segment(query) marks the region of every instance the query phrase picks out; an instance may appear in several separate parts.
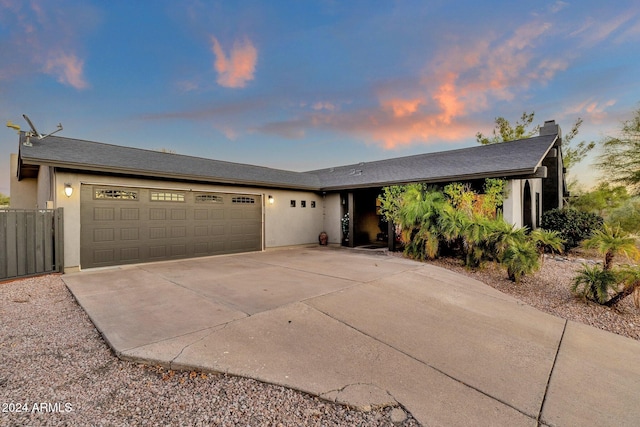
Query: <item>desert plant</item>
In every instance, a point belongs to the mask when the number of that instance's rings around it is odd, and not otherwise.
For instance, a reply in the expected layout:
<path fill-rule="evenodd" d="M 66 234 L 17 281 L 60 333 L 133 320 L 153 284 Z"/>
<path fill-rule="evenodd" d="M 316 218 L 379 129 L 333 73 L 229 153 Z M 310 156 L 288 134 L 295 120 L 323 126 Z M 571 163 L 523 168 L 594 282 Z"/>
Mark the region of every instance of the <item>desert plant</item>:
<path fill-rule="evenodd" d="M 640 256 L 640 251 L 636 244 L 636 239 L 624 231 L 618 226 L 612 226 L 606 223 L 601 230 L 595 230 L 590 238 L 584 241 L 583 244 L 586 248 L 593 248 L 598 250 L 604 257 L 603 270 L 611 270 L 613 260 L 616 255 L 624 255 L 629 258 L 636 259 Z"/>
<path fill-rule="evenodd" d="M 600 304 L 606 303 L 610 297 L 609 291 L 615 291 L 617 282 L 616 274 L 611 270 L 604 269 L 598 265 L 589 266 L 585 264 L 578 272 L 572 283 L 571 290 L 572 292 L 585 298 L 596 302 Z"/>
<path fill-rule="evenodd" d="M 622 289 L 615 295 L 612 298 L 605 302 L 605 305 L 610 306 L 615 306 L 625 298 L 633 294 L 633 303 L 636 308 L 640 308 L 640 268 L 636 266 L 625 266 L 616 271 L 617 282 L 621 285 Z"/>
<path fill-rule="evenodd" d="M 517 227 L 514 225 L 503 220 L 499 217 L 494 223 L 493 229 L 488 238 L 488 242 L 492 252 L 493 258 L 500 261 L 506 251 L 510 246 L 524 243 L 527 239 L 527 227 Z"/>
<path fill-rule="evenodd" d="M 515 242 L 507 247 L 501 258 L 501 264 L 506 267 L 509 279 L 519 284 L 522 275 L 530 274 L 538 270 L 540 265 L 538 253 L 533 242 L 529 240 L 519 242 Z"/>
<path fill-rule="evenodd" d="M 556 231 L 550 231 L 539 228 L 532 231 L 529 236 L 535 245 L 542 263 L 544 258 L 543 256 L 546 251 L 553 253 L 555 252 L 562 253 L 564 246 L 564 240 L 560 237 L 560 233 Z"/>
<path fill-rule="evenodd" d="M 437 224 L 440 213 L 445 203 L 444 197 L 442 193 L 433 189 L 427 189 L 417 184 L 407 186 L 402 199 L 398 213 L 398 219 L 402 232 L 402 238 L 405 243 L 405 254 L 415 259 L 435 258 L 439 250 L 440 234 Z"/>

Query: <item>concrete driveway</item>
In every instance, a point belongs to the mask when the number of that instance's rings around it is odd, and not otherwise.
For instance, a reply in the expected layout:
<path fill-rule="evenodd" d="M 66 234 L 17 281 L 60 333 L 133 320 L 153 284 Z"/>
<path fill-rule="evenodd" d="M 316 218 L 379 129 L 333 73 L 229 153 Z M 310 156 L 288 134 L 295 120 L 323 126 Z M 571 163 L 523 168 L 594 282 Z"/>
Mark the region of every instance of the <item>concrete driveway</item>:
<path fill-rule="evenodd" d="M 81 272 L 63 276 L 64 281 L 114 351 L 122 358 L 170 367 L 225 372 L 285 386 L 362 409 L 378 405 L 401 404 L 422 424 L 432 426 L 534 426 L 540 424 L 558 426 L 632 426 L 640 420 L 640 342 L 542 313 L 479 282 L 443 269 L 391 256 L 337 248 L 312 246 L 270 250 L 265 252 L 167 262 Z"/>

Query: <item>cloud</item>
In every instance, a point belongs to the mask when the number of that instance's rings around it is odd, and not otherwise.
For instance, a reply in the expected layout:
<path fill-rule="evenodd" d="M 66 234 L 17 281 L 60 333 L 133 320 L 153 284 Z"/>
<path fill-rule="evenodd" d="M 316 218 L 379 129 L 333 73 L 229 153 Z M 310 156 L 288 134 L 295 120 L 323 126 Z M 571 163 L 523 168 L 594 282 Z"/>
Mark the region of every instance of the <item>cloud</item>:
<path fill-rule="evenodd" d="M 30 75 L 36 72 L 53 76 L 60 83 L 80 90 L 89 87 L 84 71 L 84 60 L 79 56 L 78 47 L 85 31 L 94 24 L 94 11 L 87 5 L 75 6 L 56 4 L 41 1 L 17 2 L 2 0 L 0 4 L 0 20 L 5 36 L 0 43 L 0 50 L 9 53 L 0 66 L 0 79 L 15 79 Z M 58 12 L 65 9 L 64 13 Z"/>
<path fill-rule="evenodd" d="M 247 37 L 240 41 L 235 41 L 231 50 L 227 57 L 219 42 L 214 36 L 211 36 L 212 50 L 215 56 L 214 68 L 218 74 L 217 83 L 223 87 L 234 88 L 241 88 L 246 86 L 247 82 L 253 80 L 257 61 L 257 50 Z"/>
<path fill-rule="evenodd" d="M 476 114 L 484 112 L 497 101 L 512 101 L 524 95 L 532 85 L 545 85 L 568 66 L 567 60 L 548 57 L 546 53 L 539 53 L 538 48 L 552 32 L 553 26 L 547 22 L 537 20 L 518 26 L 512 31 L 499 35 L 489 33 L 472 39 L 458 39 L 454 42 L 443 45 L 432 58 L 428 58 L 420 78 L 380 82 L 374 89 L 374 101 L 362 109 L 362 103 L 338 111 L 325 108 L 326 102 L 314 104 L 314 112 L 305 112 L 291 120 L 265 124 L 255 130 L 290 138 L 302 137 L 309 128 L 349 134 L 364 141 L 377 143 L 388 149 L 414 144 L 436 143 L 446 140 L 472 139 L 481 125 L 471 118 Z"/>
<path fill-rule="evenodd" d="M 75 55 L 74 54 L 58 53 L 46 60 L 43 66 L 44 72 L 51 75 L 56 76 L 58 81 L 63 84 L 69 85 L 77 89 L 84 89 L 88 87 L 88 85 L 83 75 L 83 68 L 84 62 Z"/>

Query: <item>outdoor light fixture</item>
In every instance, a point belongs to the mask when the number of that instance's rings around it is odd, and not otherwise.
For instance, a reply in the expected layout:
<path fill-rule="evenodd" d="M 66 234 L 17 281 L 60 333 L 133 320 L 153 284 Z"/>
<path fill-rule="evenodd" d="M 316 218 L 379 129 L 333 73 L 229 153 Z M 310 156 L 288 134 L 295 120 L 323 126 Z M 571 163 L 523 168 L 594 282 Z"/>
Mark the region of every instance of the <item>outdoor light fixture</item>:
<path fill-rule="evenodd" d="M 65 184 L 64 192 L 67 197 L 71 197 L 71 196 L 73 193 L 73 189 L 71 185 L 72 184 L 66 183 Z"/>
<path fill-rule="evenodd" d="M 269 204 L 274 204 L 274 199 L 272 195 L 269 195 L 268 198 Z"/>

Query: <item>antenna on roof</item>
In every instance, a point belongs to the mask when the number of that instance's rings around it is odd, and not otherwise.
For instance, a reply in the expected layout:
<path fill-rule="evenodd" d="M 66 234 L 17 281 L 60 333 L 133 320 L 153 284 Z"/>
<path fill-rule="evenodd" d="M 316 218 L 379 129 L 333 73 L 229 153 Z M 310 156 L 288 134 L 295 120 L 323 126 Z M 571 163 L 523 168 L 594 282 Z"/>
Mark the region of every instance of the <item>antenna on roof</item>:
<path fill-rule="evenodd" d="M 52 135 L 62 130 L 63 130 L 63 126 L 59 123 L 56 130 L 48 134 L 44 135 L 40 134 L 36 129 L 34 125 L 26 114 L 23 114 L 23 118 L 27 121 L 31 129 L 31 132 L 26 132 L 26 136 L 27 138 L 23 145 L 28 146 L 32 146 L 30 139 L 31 136 L 37 136 L 39 140 Z"/>

